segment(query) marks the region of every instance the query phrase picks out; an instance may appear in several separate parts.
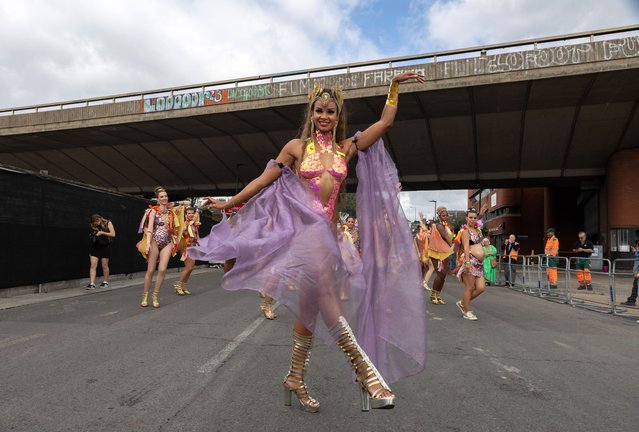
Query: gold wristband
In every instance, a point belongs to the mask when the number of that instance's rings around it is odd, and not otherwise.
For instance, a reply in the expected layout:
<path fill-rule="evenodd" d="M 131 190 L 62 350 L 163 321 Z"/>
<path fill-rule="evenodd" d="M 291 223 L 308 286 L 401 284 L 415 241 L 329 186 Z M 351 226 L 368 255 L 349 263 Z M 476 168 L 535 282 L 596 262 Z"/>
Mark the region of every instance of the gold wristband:
<path fill-rule="evenodd" d="M 391 81 L 391 83 L 389 87 L 388 95 L 386 103 L 388 105 L 392 105 L 397 106 L 398 104 L 398 95 L 399 83 L 395 81 Z"/>

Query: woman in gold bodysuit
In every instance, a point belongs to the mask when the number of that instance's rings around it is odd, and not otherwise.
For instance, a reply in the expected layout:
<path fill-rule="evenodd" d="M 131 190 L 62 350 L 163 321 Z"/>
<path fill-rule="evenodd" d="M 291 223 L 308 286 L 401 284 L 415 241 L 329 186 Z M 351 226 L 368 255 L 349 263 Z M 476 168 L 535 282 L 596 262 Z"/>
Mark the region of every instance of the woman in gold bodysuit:
<path fill-rule="evenodd" d="M 214 208 L 227 209 L 239 203 L 247 201 L 275 182 L 281 176 L 290 169 L 300 177 L 309 191 L 313 207 L 325 217 L 327 223 L 335 225 L 338 215 L 335 208 L 340 188 L 347 174 L 349 160 L 359 152 L 364 152 L 381 138 L 392 126 L 397 111 L 398 91 L 399 83 L 408 80 L 425 81 L 423 76 L 414 72 L 404 72 L 392 78 L 388 97 L 379 121 L 352 137 L 346 138 L 346 111 L 343 106 L 343 97 L 340 90 L 316 87 L 310 97 L 305 119 L 300 138 L 293 139 L 285 145 L 276 159 L 261 175 L 246 186 L 243 190 L 226 202 L 208 198 Z M 358 344 L 351 328 L 339 306 L 340 302 L 335 293 L 324 293 L 319 301 L 322 317 L 331 335 L 350 361 L 362 390 L 362 411 L 371 408 L 390 408 L 394 406 L 395 397 L 367 355 Z M 319 402 L 308 395 L 304 377 L 314 336 L 298 316 L 293 325 L 293 347 L 291 367 L 284 381 L 285 403 L 290 406 L 292 393 L 296 396 L 303 410 L 314 412 L 319 411 Z M 319 273 L 318 280 L 323 279 L 321 273 L 330 274 L 334 269 L 320 269 L 308 271 Z M 330 303 L 332 307 L 323 307 L 322 303 Z M 300 304 L 306 300 L 300 294 Z M 319 261 L 315 265 L 323 265 Z"/>

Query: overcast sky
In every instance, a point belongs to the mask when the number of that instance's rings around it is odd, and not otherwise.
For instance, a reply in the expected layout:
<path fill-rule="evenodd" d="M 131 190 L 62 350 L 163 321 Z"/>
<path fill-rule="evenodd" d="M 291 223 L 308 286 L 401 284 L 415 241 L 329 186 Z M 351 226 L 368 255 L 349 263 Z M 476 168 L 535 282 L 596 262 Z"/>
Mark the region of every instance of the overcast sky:
<path fill-rule="evenodd" d="M 396 56 L 627 25 L 639 23 L 639 0 L 359 0 L 68 0 L 0 0 L 0 108 L 14 107 L 206 82 Z M 416 209 L 432 215 L 433 199 L 451 208 L 462 209 L 466 207 L 466 191 L 403 194 L 402 200 L 409 218 Z"/>

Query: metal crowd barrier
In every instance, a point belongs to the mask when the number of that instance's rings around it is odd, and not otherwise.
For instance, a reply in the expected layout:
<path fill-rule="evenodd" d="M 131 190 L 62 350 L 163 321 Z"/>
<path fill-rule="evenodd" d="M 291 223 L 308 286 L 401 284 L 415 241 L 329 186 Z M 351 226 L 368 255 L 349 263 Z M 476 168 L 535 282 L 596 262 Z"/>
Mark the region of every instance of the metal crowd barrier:
<path fill-rule="evenodd" d="M 620 302 L 625 302 L 630 295 L 635 277 L 632 272 L 632 268 L 635 260 L 631 258 L 626 259 L 617 259 L 612 263 L 611 288 L 611 295 L 614 299 L 612 313 L 617 315 L 630 316 L 635 316 L 639 315 L 639 310 L 638 306 L 621 305 Z"/>
<path fill-rule="evenodd" d="M 585 287 L 578 283 L 578 274 L 581 270 L 577 266 L 579 257 L 571 257 L 569 269 L 571 275 L 574 275 L 575 283 L 569 287 L 571 300 L 571 304 L 588 308 L 594 310 L 607 313 L 612 313 L 615 303 L 615 299 L 612 282 L 612 262 L 608 259 L 595 258 L 602 263 L 602 270 L 593 269 L 589 269 L 591 279 L 590 284 L 585 284 Z M 588 263 L 592 263 L 593 259 L 588 259 Z M 584 277 L 587 272 L 583 269 Z M 607 267 L 607 271 L 603 270 Z"/>
<path fill-rule="evenodd" d="M 589 262 L 600 261 L 602 269 L 589 269 L 590 275 L 590 283 L 584 286 L 578 282 L 578 272 L 583 270 L 577 268 L 578 257 L 551 257 L 543 255 L 519 255 L 517 262 L 510 258 L 498 257 L 496 284 L 501 285 L 520 292 L 553 301 L 586 308 L 600 312 L 639 318 L 639 307 L 630 305 L 620 305 L 631 293 L 634 277 L 631 270 L 634 259 L 617 259 L 613 261 L 603 258 L 588 258 Z M 554 260 L 557 264 L 557 286 L 551 286 L 547 271 Z M 512 284 L 507 285 L 508 280 Z"/>

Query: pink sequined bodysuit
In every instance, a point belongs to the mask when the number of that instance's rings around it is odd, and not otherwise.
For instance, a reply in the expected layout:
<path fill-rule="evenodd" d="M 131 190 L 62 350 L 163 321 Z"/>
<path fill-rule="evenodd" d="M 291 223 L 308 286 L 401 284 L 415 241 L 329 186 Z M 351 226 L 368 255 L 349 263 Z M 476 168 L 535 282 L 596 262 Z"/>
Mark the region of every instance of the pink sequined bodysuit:
<path fill-rule="evenodd" d="M 305 156 L 300 165 L 299 170 L 299 175 L 306 181 L 314 195 L 315 199 L 313 203 L 314 207 L 323 212 L 329 220 L 332 218 L 337 198 L 342 181 L 347 177 L 347 166 L 345 154 L 338 151 L 333 150 L 333 137 L 331 132 L 324 134 L 316 130 L 315 136 L 315 140 L 308 139 L 306 143 Z M 325 172 L 329 173 L 333 178 L 333 188 L 328 200 L 325 204 L 319 195 L 320 191 L 321 178 Z M 331 166 L 327 168 L 322 160 L 321 154 L 328 154 L 332 155 L 333 161 Z"/>
<path fill-rule="evenodd" d="M 170 244 L 172 240 L 171 235 L 169 231 L 169 224 L 164 220 L 169 218 L 169 214 L 168 209 L 167 211 L 156 213 L 153 229 L 153 237 L 157 243 L 158 247 L 160 251 L 165 247 Z"/>

